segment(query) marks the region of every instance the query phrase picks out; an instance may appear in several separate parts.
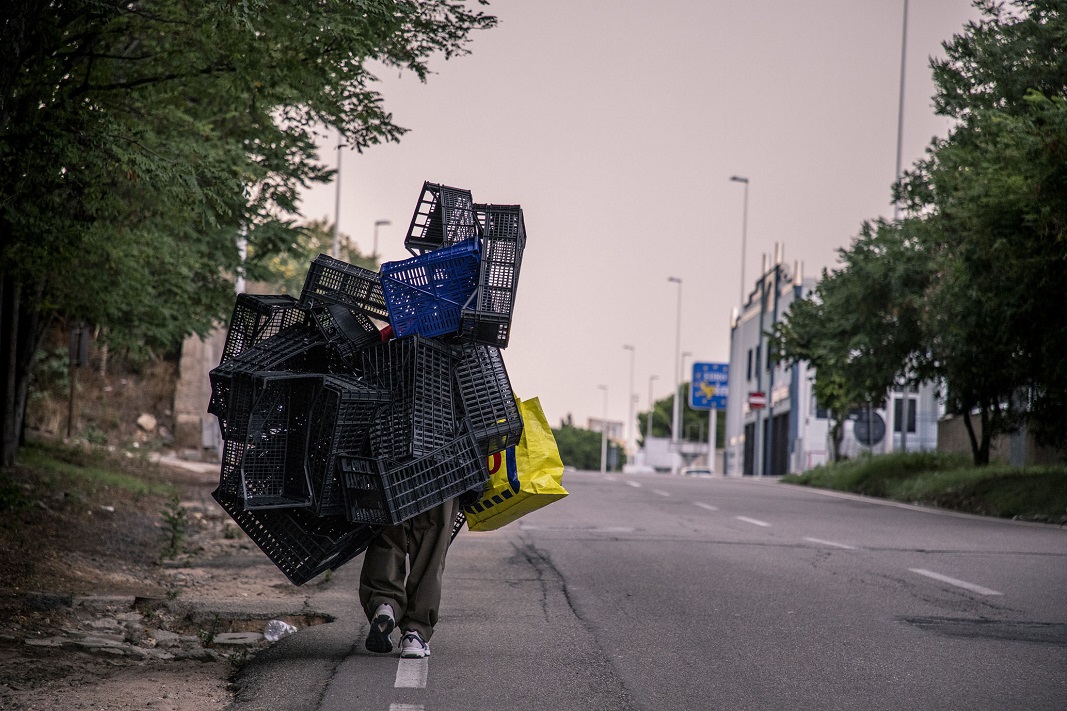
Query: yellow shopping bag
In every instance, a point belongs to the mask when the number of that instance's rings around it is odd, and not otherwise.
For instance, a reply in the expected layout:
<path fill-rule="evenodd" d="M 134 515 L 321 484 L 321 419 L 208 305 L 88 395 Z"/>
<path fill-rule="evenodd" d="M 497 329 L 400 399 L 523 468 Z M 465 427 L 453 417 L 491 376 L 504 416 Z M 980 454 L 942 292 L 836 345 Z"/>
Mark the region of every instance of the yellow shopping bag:
<path fill-rule="evenodd" d="M 495 530 L 569 494 L 562 486 L 563 465 L 550 427 L 537 398 L 518 402 L 523 421 L 523 432 L 517 444 L 489 457 L 488 465 L 490 477 L 488 490 L 477 501 L 463 508 L 469 529 L 473 531 Z"/>

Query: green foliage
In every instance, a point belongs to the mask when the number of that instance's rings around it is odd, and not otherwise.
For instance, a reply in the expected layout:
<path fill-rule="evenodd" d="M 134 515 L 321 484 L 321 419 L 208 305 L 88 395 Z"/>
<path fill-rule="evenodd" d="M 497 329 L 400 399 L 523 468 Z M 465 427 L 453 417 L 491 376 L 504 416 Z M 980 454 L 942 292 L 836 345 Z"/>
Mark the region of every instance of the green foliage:
<path fill-rule="evenodd" d="M 600 469 L 602 437 L 599 432 L 573 426 L 569 421 L 563 421 L 559 428 L 552 428 L 552 432 L 555 439 L 563 464 L 581 470 L 592 470 L 596 471 Z M 618 448 L 609 441 L 608 446 Z"/>
<path fill-rule="evenodd" d="M 919 237 L 921 225 L 914 221 L 891 223 L 882 220 L 866 224 L 848 249 L 839 250 L 841 268 L 833 273 L 825 272 L 812 295 L 793 302 L 770 336 L 771 356 L 792 363 L 806 360 L 815 370 L 814 392 L 819 405 L 832 412 L 831 435 L 837 460 L 845 417 L 854 407 L 881 401 L 893 384 L 918 380 L 927 370 L 922 330 L 923 294 L 933 278 L 931 263 Z"/>
<path fill-rule="evenodd" d="M 834 413 L 833 436 L 838 441 L 842 416 L 854 405 L 882 400 L 893 383 L 933 380 L 945 383 L 947 412 L 962 416 L 971 439 L 973 462 L 988 464 L 991 439 L 1026 422 L 1043 443 L 1062 446 L 1067 442 L 1067 243 L 1067 64 L 1062 48 L 1067 32 L 1067 3 L 1062 0 L 1016 0 L 1008 5 L 984 1 L 976 3 L 985 16 L 946 44 L 946 59 L 933 63 L 938 112 L 959 121 L 946 139 L 938 140 L 894 190 L 909 214 L 901 222 L 868 224 L 841 257 L 842 269 L 824 276 L 812 298 L 794 304 L 771 338 L 779 358 L 808 361 L 814 366 L 816 399 Z"/>
<path fill-rule="evenodd" d="M 113 489 L 125 491 L 135 495 L 173 495 L 172 487 L 123 470 L 123 464 L 105 450 L 93 448 L 85 449 L 56 444 L 30 443 L 20 449 L 18 464 L 38 472 L 42 488 L 55 491 L 66 490 L 75 498 L 84 498 Z"/>
<path fill-rule="evenodd" d="M 21 0 L 0 12 L 4 30 L 0 85 L 0 314 L 18 313 L 18 319 L 0 318 L 0 340 L 18 347 L 0 351 L 0 407 L 1 465 L 12 463 L 26 397 L 26 380 L 46 325 L 55 317 L 100 327 L 115 355 L 171 352 L 190 333 L 206 334 L 230 312 L 235 275 L 261 280 L 271 257 L 291 250 L 303 233 L 293 222 L 301 189 L 333 176 L 319 161 L 316 139 L 334 128 L 356 149 L 399 139 L 405 132 L 385 109 L 369 64 L 410 71 L 425 80 L 430 56 L 462 54 L 472 32 L 494 26 L 495 19 L 457 0 L 322 2 L 127 0 Z M 249 258 L 242 260 L 238 239 L 247 241 Z"/>
<path fill-rule="evenodd" d="M 265 281 L 272 289 L 272 293 L 288 294 L 299 297 L 309 265 L 319 254 L 331 254 L 333 239 L 333 225 L 325 220 L 314 220 L 302 225 L 286 251 L 272 256 L 265 263 Z M 365 256 L 352 242 L 351 238 L 343 233 L 339 233 L 338 238 L 340 259 L 348 263 L 363 267 L 372 271 L 377 271 L 379 266 L 374 256 Z"/>
<path fill-rule="evenodd" d="M 652 415 L 652 436 L 666 438 L 671 436 L 674 403 L 673 396 L 669 395 L 664 398 L 655 401 L 651 412 L 637 412 L 637 443 L 642 446 L 648 433 L 648 417 Z M 690 382 L 680 384 L 678 392 L 682 404 L 680 433 L 682 441 L 707 441 L 709 422 L 709 411 L 692 410 L 688 405 Z M 717 419 L 717 441 L 721 447 L 725 437 L 725 417 L 720 415 Z"/>
<path fill-rule="evenodd" d="M 1067 467 L 1036 467 L 1023 469 L 1000 465 L 973 467 L 962 457 L 925 452 L 867 457 L 822 466 L 802 474 L 783 477 L 782 482 L 825 488 L 991 516 L 1058 523 L 1067 522 Z"/>
<path fill-rule="evenodd" d="M 164 541 L 160 559 L 171 559 L 176 557 L 181 551 L 189 526 L 188 512 L 181 504 L 180 498 L 175 494 L 166 504 L 161 513 L 163 523 Z"/>
<path fill-rule="evenodd" d="M 912 210 L 923 215 L 928 250 L 937 257 L 939 279 L 927 296 L 929 346 L 936 374 L 948 382 L 948 410 L 967 417 L 976 410 L 982 422 L 981 433 L 972 436 L 976 463 L 988 463 L 990 438 L 1028 421 L 1043 442 L 1063 445 L 1067 428 L 1067 294 L 1062 287 L 1067 280 L 1067 62 L 1061 49 L 1067 32 L 1067 4 L 1059 0 L 1018 0 L 1012 9 L 989 2 L 980 3 L 985 17 L 946 45 L 946 59 L 934 64 L 938 111 L 960 121 L 946 140 L 937 142 L 902 182 L 901 193 Z"/>

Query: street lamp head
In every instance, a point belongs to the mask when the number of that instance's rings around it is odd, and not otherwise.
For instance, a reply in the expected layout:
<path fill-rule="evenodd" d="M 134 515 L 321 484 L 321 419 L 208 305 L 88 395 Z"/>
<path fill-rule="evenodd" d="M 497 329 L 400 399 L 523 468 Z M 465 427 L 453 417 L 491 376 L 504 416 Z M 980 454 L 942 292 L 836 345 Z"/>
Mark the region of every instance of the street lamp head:
<path fill-rule="evenodd" d="M 633 345 L 625 344 L 623 346 L 624 350 L 635 351 L 635 347 Z"/>
<path fill-rule="evenodd" d="M 669 282 L 681 284 L 682 283 L 682 279 L 677 277 L 671 276 L 669 276 L 668 279 Z"/>
<path fill-rule="evenodd" d="M 743 183 L 748 185 L 749 180 L 747 177 L 739 176 L 735 175 L 730 177 L 730 181 Z"/>
<path fill-rule="evenodd" d="M 374 224 L 376 226 L 374 227 L 382 226 L 386 226 L 391 225 L 391 221 L 383 219 L 379 220 L 376 220 Z"/>

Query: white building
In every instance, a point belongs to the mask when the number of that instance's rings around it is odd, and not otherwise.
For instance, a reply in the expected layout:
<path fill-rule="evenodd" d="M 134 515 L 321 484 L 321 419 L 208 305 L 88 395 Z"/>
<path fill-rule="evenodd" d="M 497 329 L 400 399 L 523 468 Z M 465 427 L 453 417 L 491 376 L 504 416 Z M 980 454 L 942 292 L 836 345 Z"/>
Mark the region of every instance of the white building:
<path fill-rule="evenodd" d="M 724 469 L 726 476 L 780 475 L 805 471 L 830 461 L 831 454 L 829 414 L 817 407 L 813 392 L 813 372 L 806 363 L 770 366 L 767 356 L 767 335 L 796 299 L 807 297 L 816 287 L 815 279 L 804 279 L 797 268 L 791 270 L 779 260 L 768 268 L 765 256 L 763 273 L 732 323 Z M 907 427 L 904 433 L 904 394 L 900 389 L 890 394 L 883 405 L 868 412 L 856 411 L 845 424 L 840 454 L 851 458 L 865 452 L 914 451 L 936 449 L 938 420 L 942 410 L 933 386 L 927 385 L 908 391 Z M 759 399 L 757 393 L 763 393 L 764 408 L 752 407 Z M 892 432 L 886 437 L 886 422 L 893 422 Z"/>

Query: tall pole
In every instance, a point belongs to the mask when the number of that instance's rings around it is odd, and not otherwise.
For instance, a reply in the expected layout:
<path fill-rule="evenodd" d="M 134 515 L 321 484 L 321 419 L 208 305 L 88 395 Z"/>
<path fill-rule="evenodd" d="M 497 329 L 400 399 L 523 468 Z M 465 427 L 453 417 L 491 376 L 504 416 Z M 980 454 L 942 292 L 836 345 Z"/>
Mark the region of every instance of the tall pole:
<path fill-rule="evenodd" d="M 652 437 L 652 427 L 655 408 L 655 404 L 653 398 L 653 381 L 658 379 L 658 375 L 650 375 L 649 380 L 649 394 L 648 398 L 649 406 L 649 413 L 646 423 L 645 454 L 645 464 L 650 466 L 649 461 L 649 448 Z"/>
<path fill-rule="evenodd" d="M 685 382 L 686 366 L 686 361 L 693 353 L 686 351 L 681 354 L 680 374 L 681 372 L 681 382 Z M 678 399 L 680 403 L 679 409 L 680 417 L 679 416 L 681 427 L 680 438 L 684 440 L 684 411 L 682 408 L 685 406 L 680 402 L 684 399 L 679 395 Z M 681 383 L 679 383 L 679 390 L 681 390 Z"/>
<path fill-rule="evenodd" d="M 742 235 L 741 248 L 740 303 L 743 310 L 744 304 L 745 282 L 745 265 L 746 253 L 747 231 L 748 194 L 749 180 L 747 177 L 739 176 L 734 176 L 730 177 L 730 181 L 742 183 L 744 186 L 743 209 Z"/>
<path fill-rule="evenodd" d="M 635 403 L 634 382 L 635 348 L 633 345 L 623 344 L 624 349 L 630 351 L 630 391 L 628 415 L 627 444 L 627 455 L 629 456 L 631 452 L 636 453 L 636 448 L 634 430 L 634 407 Z"/>
<path fill-rule="evenodd" d="M 344 146 L 339 132 L 338 136 L 337 155 L 336 191 L 335 200 L 335 221 L 333 226 L 332 245 L 331 256 L 335 259 L 340 259 L 339 230 L 339 220 L 341 200 L 341 168 L 342 150 Z"/>
<path fill-rule="evenodd" d="M 899 183 L 902 173 L 902 144 L 905 92 L 906 58 L 908 11 L 908 0 L 903 1 L 903 18 L 900 71 L 898 106 L 898 117 L 895 174 L 895 181 Z M 899 218 L 899 201 L 894 199 L 894 222 Z"/>
<path fill-rule="evenodd" d="M 678 474 L 677 457 L 679 444 L 680 400 L 678 393 L 680 386 L 680 371 L 681 350 L 680 343 L 682 282 L 681 278 L 670 276 L 667 281 L 678 284 L 677 301 L 676 340 L 675 356 L 673 365 L 674 371 L 673 410 L 671 436 L 671 468 L 672 474 Z"/>
<path fill-rule="evenodd" d="M 908 0 L 903 1 L 903 16 L 900 73 L 898 107 L 898 119 L 896 153 L 895 182 L 899 183 L 902 176 L 902 143 L 904 112 L 908 13 Z M 891 388 L 889 395 L 888 414 L 889 425 L 888 429 L 887 446 L 888 451 L 892 452 L 894 448 L 894 428 L 895 418 L 893 408 L 897 405 L 892 391 L 896 388 Z M 907 452 L 907 423 L 908 403 L 907 386 L 906 381 L 903 389 L 904 397 L 901 401 L 904 409 L 901 437 L 902 450 Z M 894 222 L 898 221 L 900 209 L 899 200 L 894 200 Z"/>
<path fill-rule="evenodd" d="M 608 389 L 606 385 L 598 385 L 598 388 L 604 390 L 604 400 L 602 426 L 601 450 L 600 469 L 601 473 L 606 473 L 607 449 L 607 411 Z"/>
<path fill-rule="evenodd" d="M 373 248 L 372 258 L 376 260 L 378 256 L 378 228 L 381 226 L 387 226 L 392 224 L 389 220 L 381 219 L 375 221 L 374 225 Z"/>

